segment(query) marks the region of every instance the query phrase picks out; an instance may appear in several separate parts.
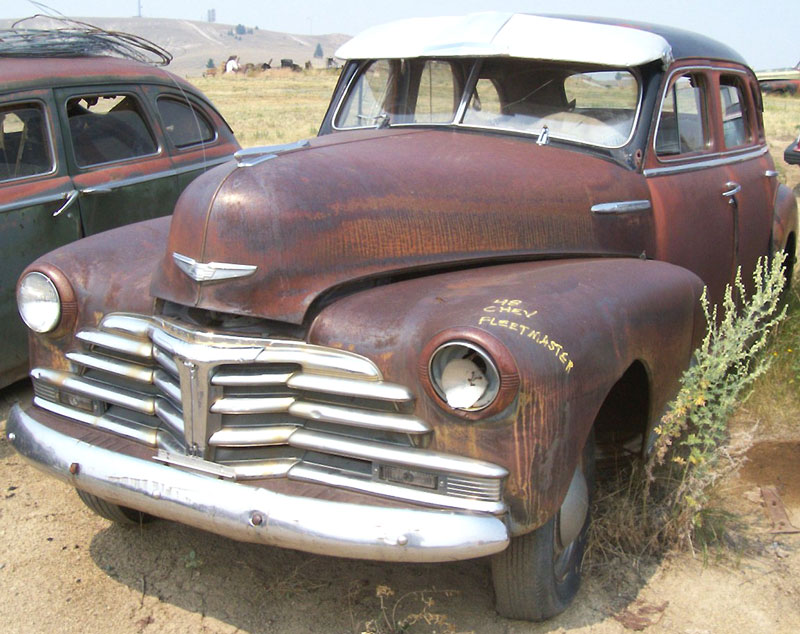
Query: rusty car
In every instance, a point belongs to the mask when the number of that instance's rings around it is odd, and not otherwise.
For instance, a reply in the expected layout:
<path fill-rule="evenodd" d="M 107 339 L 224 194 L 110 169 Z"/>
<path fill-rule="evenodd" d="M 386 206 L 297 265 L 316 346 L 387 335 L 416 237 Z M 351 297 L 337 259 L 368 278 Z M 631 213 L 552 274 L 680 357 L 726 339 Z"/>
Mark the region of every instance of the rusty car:
<path fill-rule="evenodd" d="M 800 134 L 797 139 L 790 144 L 784 151 L 784 159 L 788 164 L 795 165 L 800 165 Z"/>
<path fill-rule="evenodd" d="M 18 281 L 18 307 L 30 329 L 34 399 L 13 409 L 6 428 L 11 444 L 33 464 L 75 487 L 90 509 L 114 521 L 138 523 L 155 515 L 234 538 L 328 555 L 398 562 L 438 562 L 490 557 L 497 612 L 508 617 L 541 621 L 567 608 L 579 587 L 597 456 L 620 448 L 644 454 L 705 329 L 701 293 L 718 302 L 739 268 L 751 271 L 760 257 L 795 252 L 797 201 L 778 180 L 765 140 L 758 80 L 735 50 L 706 37 L 671 28 L 606 20 L 489 12 L 459 17 L 410 19 L 370 29 L 343 45 L 336 55 L 346 61 L 317 137 L 289 145 L 241 150 L 236 159 L 199 177 L 182 193 L 172 216 L 90 237 L 40 257 Z"/>
<path fill-rule="evenodd" d="M 38 256 L 77 239 L 129 223 L 170 214 L 181 190 L 201 172 L 229 159 L 239 147 L 228 124 L 203 94 L 180 78 L 160 68 L 133 60 L 98 56 L 71 57 L 5 56 L 5 49 L 0 47 L 0 212 L 0 245 L 4 261 L 0 277 L 0 318 L 6 329 L 0 357 L 0 388 L 27 375 L 27 329 L 18 316 L 14 297 L 17 278 L 24 268 Z"/>

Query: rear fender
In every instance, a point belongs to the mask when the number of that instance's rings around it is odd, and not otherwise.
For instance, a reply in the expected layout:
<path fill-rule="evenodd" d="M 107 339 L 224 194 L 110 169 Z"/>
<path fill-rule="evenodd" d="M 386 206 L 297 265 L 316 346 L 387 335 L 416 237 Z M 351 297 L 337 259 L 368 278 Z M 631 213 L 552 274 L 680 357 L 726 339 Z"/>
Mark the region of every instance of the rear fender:
<path fill-rule="evenodd" d="M 510 507 L 512 532 L 519 534 L 541 525 L 557 510 L 565 496 L 584 443 L 605 397 L 630 365 L 637 360 L 646 368 L 650 385 L 650 421 L 658 415 L 677 390 L 680 377 L 703 330 L 699 301 L 703 285 L 693 273 L 667 263 L 634 259 L 595 259 L 511 264 L 431 276 L 375 288 L 344 298 L 320 312 L 310 328 L 309 341 L 360 353 L 376 362 L 387 380 L 407 386 L 416 395 L 415 413 L 433 426 L 432 449 L 494 462 L 509 469 L 504 496 Z M 471 340 L 500 358 L 502 384 L 510 391 L 501 405 L 476 413 L 452 410 L 431 391 L 427 371 L 429 355 L 438 344 L 450 338 Z"/>
<path fill-rule="evenodd" d="M 771 238 L 770 253 L 774 254 L 786 250 L 788 246 L 791 250 L 796 244 L 796 240 L 798 221 L 797 201 L 793 193 L 786 185 L 780 184 L 777 189 Z M 795 255 L 793 251 L 788 254 L 793 264 Z"/>

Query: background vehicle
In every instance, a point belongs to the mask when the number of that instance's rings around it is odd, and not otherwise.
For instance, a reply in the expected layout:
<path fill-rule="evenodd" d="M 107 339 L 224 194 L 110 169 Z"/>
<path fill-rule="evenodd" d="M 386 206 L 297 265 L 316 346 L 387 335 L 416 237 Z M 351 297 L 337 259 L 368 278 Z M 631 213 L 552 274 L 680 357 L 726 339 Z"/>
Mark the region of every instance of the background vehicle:
<path fill-rule="evenodd" d="M 228 159 L 239 147 L 227 123 L 199 91 L 169 72 L 135 61 L 105 57 L 62 58 L 4 57 L 0 49 L 0 75 L 4 78 L 0 93 L 0 250 L 4 256 L 0 280 L 0 318 L 6 330 L 0 358 L 0 388 L 27 375 L 27 335 L 13 299 L 16 281 L 24 267 L 40 255 L 76 239 L 125 224 L 170 214 L 182 189 L 200 173 Z"/>
<path fill-rule="evenodd" d="M 739 267 L 751 270 L 759 256 L 795 251 L 796 201 L 777 179 L 764 139 L 756 77 L 733 50 L 706 38 L 671 29 L 558 18 L 488 13 L 458 18 L 405 21 L 366 32 L 338 51 L 348 59 L 317 140 L 248 151 L 196 180 L 181 196 L 170 225 L 159 219 L 90 238 L 38 259 L 20 281 L 20 308 L 32 329 L 34 405 L 14 408 L 6 428 L 15 447 L 35 464 L 74 485 L 91 508 L 116 521 L 137 520 L 143 512 L 188 523 L 232 537 L 326 554 L 392 561 L 439 561 L 491 556 L 498 611 L 513 618 L 544 619 L 566 608 L 578 588 L 597 448 L 626 447 L 645 452 L 654 425 L 677 388 L 705 326 L 698 301 L 705 284 L 716 301 Z M 60 309 L 71 297 L 81 297 L 80 310 L 64 315 Z M 100 268 L 112 256 L 125 265 Z"/>

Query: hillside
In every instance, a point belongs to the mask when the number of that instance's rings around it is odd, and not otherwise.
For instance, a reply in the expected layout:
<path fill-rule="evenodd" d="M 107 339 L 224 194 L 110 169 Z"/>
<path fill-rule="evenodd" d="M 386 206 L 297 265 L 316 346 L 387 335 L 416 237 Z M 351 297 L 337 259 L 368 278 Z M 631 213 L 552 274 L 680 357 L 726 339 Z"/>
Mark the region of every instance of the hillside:
<path fill-rule="evenodd" d="M 341 34 L 309 35 L 297 35 L 252 28 L 242 35 L 235 35 L 236 25 L 229 25 L 196 21 L 169 19 L 134 18 L 74 18 L 105 29 L 121 31 L 141 36 L 167 49 L 175 57 L 168 69 L 182 76 L 200 76 L 205 69 L 209 57 L 219 66 L 231 55 L 238 55 L 242 64 L 251 63 L 259 65 L 272 59 L 273 66 L 279 66 L 281 58 L 290 58 L 302 66 L 309 60 L 316 67 L 323 67 L 327 57 L 332 57 L 336 49 L 351 37 Z M 48 29 L 48 20 L 39 19 L 35 23 L 28 21 L 25 25 Z M 7 29 L 13 24 L 14 20 L 0 20 L 0 29 Z M 322 47 L 323 58 L 313 58 L 318 44 Z"/>

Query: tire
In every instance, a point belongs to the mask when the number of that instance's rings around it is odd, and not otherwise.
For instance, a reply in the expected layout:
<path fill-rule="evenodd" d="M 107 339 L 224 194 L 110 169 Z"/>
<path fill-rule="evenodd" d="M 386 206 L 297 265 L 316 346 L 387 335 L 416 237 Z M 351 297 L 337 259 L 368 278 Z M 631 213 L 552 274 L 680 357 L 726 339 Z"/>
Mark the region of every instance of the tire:
<path fill-rule="evenodd" d="M 580 574 L 590 520 L 590 513 L 587 507 L 582 527 L 577 537 L 564 546 L 560 542 L 560 522 L 561 510 L 543 525 L 530 533 L 512 538 L 508 548 L 492 557 L 491 566 L 497 612 L 502 616 L 518 620 L 543 621 L 559 614 L 568 607 L 580 587 Z M 593 489 L 594 477 L 594 441 L 590 436 L 583 451 L 581 468 L 589 500 Z"/>
<path fill-rule="evenodd" d="M 104 518 L 121 525 L 132 526 L 138 526 L 153 521 L 155 517 L 131 508 L 117 505 L 102 499 L 94 495 L 80 489 L 76 489 L 77 494 L 86 506 L 96 514 Z"/>

